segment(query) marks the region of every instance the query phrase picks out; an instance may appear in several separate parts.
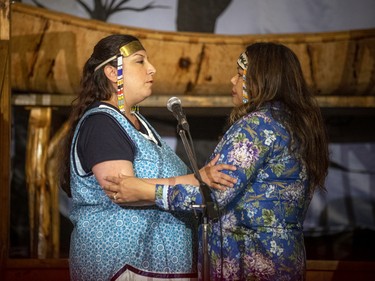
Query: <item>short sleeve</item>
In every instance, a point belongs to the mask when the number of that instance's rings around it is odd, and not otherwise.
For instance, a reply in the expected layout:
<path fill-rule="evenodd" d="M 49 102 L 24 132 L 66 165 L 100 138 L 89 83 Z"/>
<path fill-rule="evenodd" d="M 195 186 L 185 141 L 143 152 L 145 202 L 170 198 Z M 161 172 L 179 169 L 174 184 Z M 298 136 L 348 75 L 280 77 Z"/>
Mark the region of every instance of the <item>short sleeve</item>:
<path fill-rule="evenodd" d="M 78 136 L 77 145 L 78 155 L 83 169 L 87 172 L 91 171 L 92 167 L 97 164 L 102 162 L 114 160 L 127 160 L 133 162 L 134 158 L 135 148 L 133 143 L 130 138 L 126 133 L 114 119 L 105 113 L 98 113 L 87 117 L 87 118 L 82 125 Z"/>

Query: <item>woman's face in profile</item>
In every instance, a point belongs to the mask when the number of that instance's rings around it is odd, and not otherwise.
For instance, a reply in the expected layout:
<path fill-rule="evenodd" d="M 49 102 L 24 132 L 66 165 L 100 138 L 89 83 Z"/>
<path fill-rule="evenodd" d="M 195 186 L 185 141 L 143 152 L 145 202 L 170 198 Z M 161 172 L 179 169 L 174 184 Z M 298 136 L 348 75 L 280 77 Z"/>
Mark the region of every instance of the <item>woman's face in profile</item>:
<path fill-rule="evenodd" d="M 232 97 L 232 101 L 235 107 L 236 106 L 241 106 L 243 103 L 243 76 L 242 78 L 243 74 L 244 71 L 240 68 L 238 66 L 237 70 L 237 74 L 231 78 L 232 88 L 232 93 L 231 91 Z"/>
<path fill-rule="evenodd" d="M 152 92 L 153 78 L 156 71 L 153 65 L 149 62 L 147 54 L 144 50 L 139 50 L 141 51 L 136 52 L 128 57 L 124 58 L 124 69 L 123 73 L 124 79 L 124 92 L 127 98 L 132 98 L 137 103 L 141 101 L 150 96 Z"/>

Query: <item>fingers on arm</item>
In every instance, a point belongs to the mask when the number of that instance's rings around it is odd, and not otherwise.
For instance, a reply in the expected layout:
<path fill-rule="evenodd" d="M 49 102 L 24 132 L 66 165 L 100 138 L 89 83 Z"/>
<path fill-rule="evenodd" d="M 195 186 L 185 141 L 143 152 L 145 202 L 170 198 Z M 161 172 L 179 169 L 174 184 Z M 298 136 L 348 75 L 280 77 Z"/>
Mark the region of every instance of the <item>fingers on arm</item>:
<path fill-rule="evenodd" d="M 121 174 L 129 176 L 134 176 L 133 167 L 132 162 L 125 160 L 115 160 L 113 161 L 107 161 L 99 163 L 93 166 L 92 171 L 100 185 L 103 189 L 107 196 L 114 202 L 118 203 L 121 198 L 121 178 L 118 178 Z M 117 197 L 116 201 L 114 197 L 115 193 Z"/>
<path fill-rule="evenodd" d="M 237 181 L 237 179 L 230 176 L 224 173 L 220 173 L 220 177 L 218 178 L 216 182 L 220 184 L 225 185 L 231 187 L 235 186 L 234 185 Z"/>
<path fill-rule="evenodd" d="M 121 181 L 122 176 L 106 176 L 105 175 L 104 180 L 110 183 L 118 185 Z"/>
<path fill-rule="evenodd" d="M 208 164 L 208 166 L 214 166 L 217 162 L 220 156 L 218 153 L 216 156 L 215 154 L 215 156 Z"/>
<path fill-rule="evenodd" d="M 121 174 L 129 176 L 134 176 L 133 167 L 132 163 L 130 161 L 124 160 L 116 160 L 112 161 L 107 161 L 99 163 L 93 166 L 92 170 L 96 178 L 101 186 L 103 186 L 111 182 L 115 184 L 117 184 L 121 181 L 117 177 Z M 112 180 L 108 181 L 107 182 L 107 178 Z"/>
<path fill-rule="evenodd" d="M 236 166 L 227 164 L 220 164 L 216 166 L 219 168 L 217 169 L 222 170 L 229 170 L 234 171 L 236 170 Z"/>

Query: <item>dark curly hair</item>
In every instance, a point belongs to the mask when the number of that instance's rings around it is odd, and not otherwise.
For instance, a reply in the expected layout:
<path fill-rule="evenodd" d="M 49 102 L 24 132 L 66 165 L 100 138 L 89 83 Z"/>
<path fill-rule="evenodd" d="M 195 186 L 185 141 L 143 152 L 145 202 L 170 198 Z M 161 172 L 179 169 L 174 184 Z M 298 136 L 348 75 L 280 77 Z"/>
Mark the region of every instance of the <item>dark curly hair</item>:
<path fill-rule="evenodd" d="M 95 46 L 92 54 L 83 67 L 83 71 L 81 81 L 81 89 L 79 94 L 72 104 L 71 112 L 68 120 L 69 124 L 69 131 L 63 142 L 62 149 L 60 152 L 60 158 L 59 162 L 60 166 L 58 173 L 59 173 L 59 183 L 61 188 L 71 197 L 70 182 L 70 150 L 74 132 L 78 122 L 88 107 L 95 101 L 109 100 L 112 96 L 114 92 L 113 86 L 105 75 L 102 67 L 95 71 L 95 68 L 108 59 L 118 54 L 121 47 L 132 41 L 139 40 L 135 37 L 130 35 L 110 35 L 100 40 Z M 114 60 L 107 63 L 115 67 L 116 67 L 117 62 Z"/>

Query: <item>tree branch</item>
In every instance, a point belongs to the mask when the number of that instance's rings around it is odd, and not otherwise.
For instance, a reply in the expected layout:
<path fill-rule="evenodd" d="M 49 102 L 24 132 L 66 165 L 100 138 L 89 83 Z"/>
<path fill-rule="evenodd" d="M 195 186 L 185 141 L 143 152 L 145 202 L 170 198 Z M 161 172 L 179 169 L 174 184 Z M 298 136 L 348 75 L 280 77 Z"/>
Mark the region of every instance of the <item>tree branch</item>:
<path fill-rule="evenodd" d="M 84 2 L 80 0 L 76 0 L 86 11 L 91 17 L 92 13 L 92 9 L 91 11 L 90 9 Z"/>

